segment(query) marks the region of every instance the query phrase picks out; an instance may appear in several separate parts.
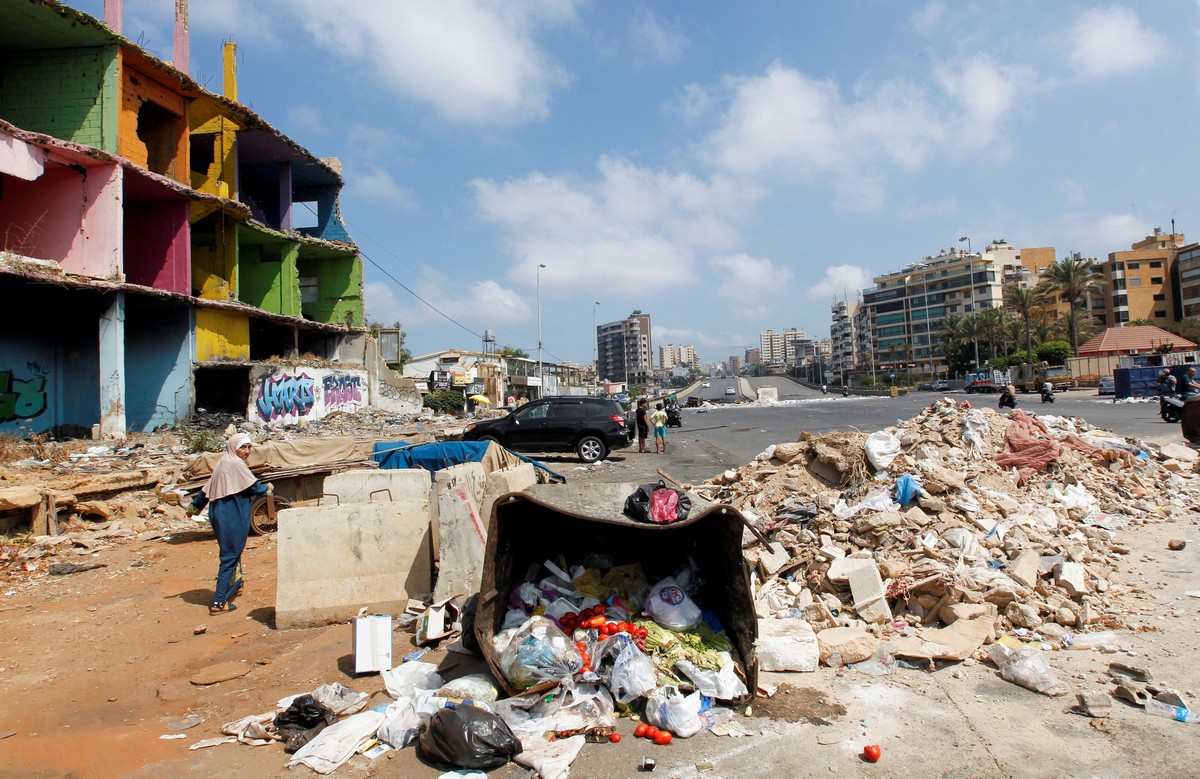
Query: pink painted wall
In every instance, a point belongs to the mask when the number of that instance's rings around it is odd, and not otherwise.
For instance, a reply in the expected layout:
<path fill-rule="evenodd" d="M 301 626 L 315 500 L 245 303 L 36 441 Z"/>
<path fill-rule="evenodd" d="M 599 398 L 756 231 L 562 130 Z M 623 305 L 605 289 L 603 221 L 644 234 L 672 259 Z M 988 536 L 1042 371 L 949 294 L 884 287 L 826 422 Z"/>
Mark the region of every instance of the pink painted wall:
<path fill-rule="evenodd" d="M 101 278 L 114 278 L 120 271 L 121 243 L 121 181 L 118 166 L 106 163 L 86 168 L 67 167 L 48 161 L 43 174 L 32 182 L 10 177 L 6 182 L 0 204 L 0 248 L 26 256 L 57 261 L 69 272 Z"/>
<path fill-rule="evenodd" d="M 126 198 L 124 212 L 125 273 L 127 281 L 181 294 L 191 294 L 189 209 L 188 202 L 183 200 L 167 200 L 145 201 Z"/>

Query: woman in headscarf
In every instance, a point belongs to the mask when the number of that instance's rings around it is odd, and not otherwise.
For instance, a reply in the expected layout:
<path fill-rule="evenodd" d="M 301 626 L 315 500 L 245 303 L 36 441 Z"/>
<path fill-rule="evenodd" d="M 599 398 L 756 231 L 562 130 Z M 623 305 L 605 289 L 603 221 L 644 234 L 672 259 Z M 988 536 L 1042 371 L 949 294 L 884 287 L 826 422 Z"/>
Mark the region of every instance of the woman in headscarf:
<path fill-rule="evenodd" d="M 192 513 L 196 514 L 209 504 L 209 520 L 217 537 L 219 548 L 219 568 L 210 615 L 216 615 L 236 610 L 236 606 L 229 601 L 244 587 L 240 559 L 249 534 L 252 498 L 273 493 L 273 486 L 259 482 L 246 465 L 252 446 L 251 438 L 242 432 L 229 438 L 226 451 L 214 468 L 210 479 L 192 501 Z"/>

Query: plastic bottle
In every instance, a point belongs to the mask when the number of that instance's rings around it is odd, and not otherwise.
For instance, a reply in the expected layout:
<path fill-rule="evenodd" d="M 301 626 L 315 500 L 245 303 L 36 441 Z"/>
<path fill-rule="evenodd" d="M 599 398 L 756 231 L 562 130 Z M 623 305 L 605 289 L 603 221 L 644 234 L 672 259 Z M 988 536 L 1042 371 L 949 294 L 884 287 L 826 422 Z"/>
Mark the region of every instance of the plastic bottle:
<path fill-rule="evenodd" d="M 1171 718 L 1180 722 L 1195 724 L 1200 723 L 1200 713 L 1194 712 L 1185 707 L 1178 707 L 1153 699 L 1146 701 L 1145 709 L 1148 713 Z"/>

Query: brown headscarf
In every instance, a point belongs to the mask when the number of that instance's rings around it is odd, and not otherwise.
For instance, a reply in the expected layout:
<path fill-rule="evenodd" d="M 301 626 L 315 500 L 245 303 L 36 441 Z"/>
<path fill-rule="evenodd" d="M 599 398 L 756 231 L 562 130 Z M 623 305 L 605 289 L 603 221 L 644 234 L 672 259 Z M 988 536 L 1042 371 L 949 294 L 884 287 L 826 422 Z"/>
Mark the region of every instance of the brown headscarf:
<path fill-rule="evenodd" d="M 236 453 L 241 446 L 252 443 L 250 436 L 244 433 L 237 433 L 229 438 L 226 451 L 214 468 L 211 476 L 203 489 L 205 496 L 211 501 L 239 493 L 255 483 L 256 479 L 245 463 Z"/>

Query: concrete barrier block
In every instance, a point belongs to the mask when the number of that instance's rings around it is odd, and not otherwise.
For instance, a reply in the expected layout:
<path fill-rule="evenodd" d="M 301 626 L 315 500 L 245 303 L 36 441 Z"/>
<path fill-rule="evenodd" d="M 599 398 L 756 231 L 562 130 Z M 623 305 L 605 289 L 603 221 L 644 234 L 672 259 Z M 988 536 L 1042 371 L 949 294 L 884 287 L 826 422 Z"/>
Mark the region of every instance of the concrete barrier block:
<path fill-rule="evenodd" d="M 432 481 L 428 472 L 420 469 L 403 469 L 381 470 L 356 469 L 326 476 L 323 483 L 323 494 L 337 496 L 327 502 L 334 504 L 396 502 L 429 501 Z"/>
<path fill-rule="evenodd" d="M 434 478 L 435 494 L 440 494 L 460 485 L 466 485 L 470 491 L 476 506 L 481 505 L 484 499 L 484 494 L 486 475 L 482 464 L 478 462 L 468 462 L 435 471 Z"/>
<path fill-rule="evenodd" d="M 295 508 L 279 511 L 277 566 L 276 627 L 283 628 L 315 626 L 349 619 L 365 606 L 372 613 L 400 614 L 409 598 L 429 599 L 432 587 L 432 557 L 428 499 L 416 501 Z"/>
<path fill-rule="evenodd" d="M 536 469 L 532 464 L 523 462 L 517 465 L 495 471 L 487 475 L 485 482 L 483 503 L 480 507 L 480 514 L 485 531 L 488 525 L 496 498 L 507 493 L 521 491 L 537 483 Z"/>
<path fill-rule="evenodd" d="M 439 539 L 438 574 L 433 596 L 434 603 L 458 595 L 467 596 L 479 590 L 483 565 L 487 526 L 480 516 L 479 511 L 468 485 L 461 484 L 438 494 L 437 533 Z"/>

